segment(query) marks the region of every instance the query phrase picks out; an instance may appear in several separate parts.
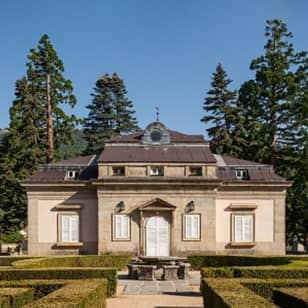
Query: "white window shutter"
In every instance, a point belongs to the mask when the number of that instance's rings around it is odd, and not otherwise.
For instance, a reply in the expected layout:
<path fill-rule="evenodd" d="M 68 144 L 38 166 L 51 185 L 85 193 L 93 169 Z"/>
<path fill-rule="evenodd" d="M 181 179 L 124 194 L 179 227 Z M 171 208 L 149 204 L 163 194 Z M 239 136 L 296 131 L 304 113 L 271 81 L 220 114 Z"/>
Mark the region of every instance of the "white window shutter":
<path fill-rule="evenodd" d="M 129 236 L 129 219 L 127 215 L 122 215 L 122 237 L 124 238 L 128 238 Z"/>
<path fill-rule="evenodd" d="M 71 215 L 73 216 L 70 216 L 70 234 L 71 232 L 70 240 L 73 242 L 78 242 L 79 240 L 79 216 L 75 215 Z"/>
<path fill-rule="evenodd" d="M 186 237 L 185 235 L 186 238 L 190 238 L 192 234 L 192 227 L 190 215 L 185 215 L 185 221 L 186 225 L 185 223 L 186 235 L 185 233 Z"/>
<path fill-rule="evenodd" d="M 234 240 L 237 242 L 239 242 L 243 240 L 242 235 L 243 231 L 242 226 L 242 220 L 243 216 L 239 216 L 238 215 L 234 216 Z"/>
<path fill-rule="evenodd" d="M 199 238 L 200 222 L 199 220 L 200 216 L 198 215 L 192 215 L 192 231 L 193 229 L 192 236 L 194 238 Z"/>
<path fill-rule="evenodd" d="M 68 242 L 69 240 L 69 216 L 61 216 L 61 241 L 64 242 Z"/>
<path fill-rule="evenodd" d="M 252 236 L 253 230 L 253 220 L 251 215 L 245 215 L 247 216 L 243 216 L 243 240 L 248 242 L 252 242 L 253 240 Z"/>

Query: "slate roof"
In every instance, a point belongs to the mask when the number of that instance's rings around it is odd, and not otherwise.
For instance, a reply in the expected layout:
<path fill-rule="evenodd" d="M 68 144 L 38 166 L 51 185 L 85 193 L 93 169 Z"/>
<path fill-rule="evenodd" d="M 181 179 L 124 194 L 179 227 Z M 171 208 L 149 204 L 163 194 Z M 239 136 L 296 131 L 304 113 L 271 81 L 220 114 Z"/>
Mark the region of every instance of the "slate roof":
<path fill-rule="evenodd" d="M 170 130 L 168 130 L 170 138 L 170 142 L 173 143 L 204 143 L 205 141 L 203 135 L 189 135 L 181 133 L 176 131 Z M 111 139 L 110 143 L 141 143 L 142 135 L 143 137 L 143 131 L 142 131 L 134 133 L 128 135 L 116 136 Z"/>
<path fill-rule="evenodd" d="M 107 146 L 104 150 L 97 161 L 102 162 L 133 162 L 172 163 L 215 163 L 216 161 L 214 156 L 210 150 L 207 146 L 194 147 L 166 146 L 157 146 L 153 147 L 149 146 L 138 147 L 134 146 Z"/>

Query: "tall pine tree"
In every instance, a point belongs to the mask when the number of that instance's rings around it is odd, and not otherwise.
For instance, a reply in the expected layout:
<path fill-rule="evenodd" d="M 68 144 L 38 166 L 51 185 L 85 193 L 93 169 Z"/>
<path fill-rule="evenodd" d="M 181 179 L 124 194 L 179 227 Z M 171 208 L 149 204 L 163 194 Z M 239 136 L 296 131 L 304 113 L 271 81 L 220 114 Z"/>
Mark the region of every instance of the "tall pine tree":
<path fill-rule="evenodd" d="M 212 87 L 207 93 L 208 95 L 205 99 L 203 109 L 205 111 L 205 115 L 200 121 L 211 126 L 207 128 L 208 135 L 211 139 L 210 144 L 211 150 L 216 154 L 227 153 L 232 154 L 232 134 L 236 118 L 235 100 L 237 95 L 235 91 L 228 90 L 228 87 L 232 81 L 228 77 L 221 64 L 219 63 L 216 68 L 215 74 L 213 73 L 211 85 Z"/>
<path fill-rule="evenodd" d="M 134 117 L 133 103 L 126 97 L 127 93 L 123 80 L 115 73 L 111 76 L 106 74 L 97 80 L 94 90 L 92 102 L 86 107 L 90 110 L 88 116 L 85 120 L 85 125 L 84 134 L 88 144 L 86 151 L 86 153 L 91 154 L 100 152 L 104 147 L 105 143 L 114 135 L 129 133 L 139 129 L 135 115 Z"/>
<path fill-rule="evenodd" d="M 61 143 L 69 141 L 75 118 L 67 115 L 61 108 L 61 103 L 75 104 L 75 98 L 72 94 L 72 86 L 70 81 L 65 79 L 61 74 L 63 70 L 63 63 L 57 56 L 47 36 L 45 34 L 41 39 L 37 50 L 33 49 L 30 52 L 26 76 L 16 82 L 15 99 L 10 110 L 10 121 L 9 132 L 4 138 L 0 146 L 0 205 L 1 219 L 6 221 L 5 229 L 2 225 L 2 232 L 14 231 L 22 226 L 26 217 L 26 197 L 20 182 L 30 175 L 38 168 L 39 164 L 52 161 Z"/>
<path fill-rule="evenodd" d="M 76 122 L 75 116 L 66 114 L 62 108 L 62 104 L 67 104 L 71 107 L 75 107 L 76 99 L 72 92 L 73 90 L 72 82 L 63 76 L 64 68 L 63 62 L 58 56 L 48 36 L 46 34 L 41 37 L 37 49 L 31 49 L 28 57 L 30 61 L 27 64 L 28 69 L 27 76 L 35 91 L 35 94 L 44 108 L 45 118 L 42 122 L 43 126 L 46 130 L 47 142 L 47 162 L 53 162 L 56 156 L 56 152 L 60 145 L 72 142 L 72 135 Z"/>
<path fill-rule="evenodd" d="M 296 52 L 293 46 L 289 41 L 292 37 L 292 33 L 288 31 L 286 24 L 279 20 L 268 20 L 265 33 L 268 41 L 264 47 L 266 53 L 252 61 L 250 67 L 255 73 L 254 79 L 244 83 L 240 89 L 238 102 L 239 114 L 247 120 L 238 129 L 238 134 L 245 137 L 247 141 L 246 147 L 241 154 L 242 158 L 255 160 L 265 163 L 271 163 L 279 174 L 295 182 L 287 195 L 287 216 L 289 237 L 296 235 L 307 248 L 307 222 L 304 218 L 308 208 L 307 197 L 308 193 L 307 158 L 308 104 L 308 60 L 306 51 Z"/>

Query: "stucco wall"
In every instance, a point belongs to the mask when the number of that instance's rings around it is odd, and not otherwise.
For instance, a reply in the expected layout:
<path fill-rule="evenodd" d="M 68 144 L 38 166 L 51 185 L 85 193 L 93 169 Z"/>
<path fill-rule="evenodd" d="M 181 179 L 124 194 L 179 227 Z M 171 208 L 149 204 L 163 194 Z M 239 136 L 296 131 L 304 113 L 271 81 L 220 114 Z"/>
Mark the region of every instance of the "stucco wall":
<path fill-rule="evenodd" d="M 28 192 L 28 199 L 29 225 L 28 229 L 29 235 L 29 254 L 34 255 L 63 254 L 90 253 L 97 253 L 97 202 L 96 191 L 84 189 L 69 191 L 56 189 L 48 191 Z M 83 245 L 80 247 L 59 247 L 56 245 L 58 241 L 58 214 L 66 212 L 76 212 L 80 213 L 79 219 L 80 223 L 80 241 Z M 65 204 L 76 204 L 81 205 L 81 209 L 77 211 L 73 210 L 69 210 L 65 211 L 57 209 L 54 207 Z"/>

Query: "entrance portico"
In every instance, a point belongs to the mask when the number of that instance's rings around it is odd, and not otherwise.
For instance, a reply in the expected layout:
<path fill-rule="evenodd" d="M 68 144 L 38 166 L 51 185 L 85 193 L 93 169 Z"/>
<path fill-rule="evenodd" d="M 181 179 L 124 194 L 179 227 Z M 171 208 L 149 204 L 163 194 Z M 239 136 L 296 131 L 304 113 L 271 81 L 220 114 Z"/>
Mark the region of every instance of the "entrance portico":
<path fill-rule="evenodd" d="M 173 232 L 174 214 L 175 206 L 159 198 L 156 198 L 139 207 L 140 217 L 140 255 L 153 256 L 168 256 L 173 255 L 172 239 L 174 238 Z"/>

